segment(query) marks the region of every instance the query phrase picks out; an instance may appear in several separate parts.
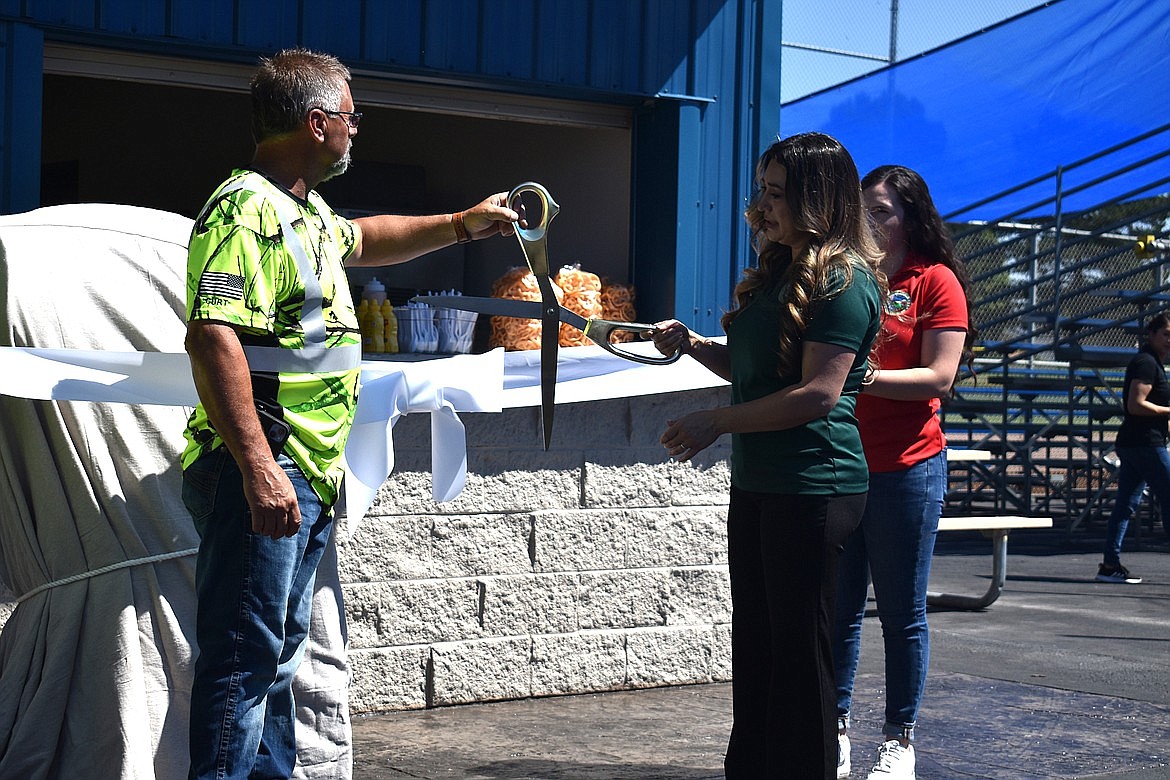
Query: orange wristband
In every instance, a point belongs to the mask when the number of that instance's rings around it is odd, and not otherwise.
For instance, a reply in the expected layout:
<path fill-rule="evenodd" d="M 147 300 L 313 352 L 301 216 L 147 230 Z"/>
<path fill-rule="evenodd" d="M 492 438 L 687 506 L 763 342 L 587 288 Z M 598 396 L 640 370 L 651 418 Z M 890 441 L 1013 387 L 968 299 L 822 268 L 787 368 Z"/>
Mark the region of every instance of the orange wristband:
<path fill-rule="evenodd" d="M 470 242 L 472 239 L 467 230 L 464 224 L 463 217 L 463 212 L 456 212 L 452 214 L 452 222 L 457 239 L 457 243 L 462 244 Z"/>

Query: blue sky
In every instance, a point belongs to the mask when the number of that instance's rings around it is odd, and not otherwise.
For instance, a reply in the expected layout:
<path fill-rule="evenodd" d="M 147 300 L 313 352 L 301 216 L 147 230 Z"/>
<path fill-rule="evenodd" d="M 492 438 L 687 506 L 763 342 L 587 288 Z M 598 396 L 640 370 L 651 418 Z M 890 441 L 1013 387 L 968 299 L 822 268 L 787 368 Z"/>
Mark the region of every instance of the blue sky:
<path fill-rule="evenodd" d="M 795 43 L 865 54 L 884 58 L 888 56 L 890 47 L 891 0 L 783 0 L 782 20 L 784 44 Z M 897 56 L 900 61 L 994 24 L 1045 3 L 1040 0 L 898 0 Z M 882 62 L 798 49 L 785 45 L 782 49 L 781 72 L 781 103 L 786 102 L 885 66 Z"/>

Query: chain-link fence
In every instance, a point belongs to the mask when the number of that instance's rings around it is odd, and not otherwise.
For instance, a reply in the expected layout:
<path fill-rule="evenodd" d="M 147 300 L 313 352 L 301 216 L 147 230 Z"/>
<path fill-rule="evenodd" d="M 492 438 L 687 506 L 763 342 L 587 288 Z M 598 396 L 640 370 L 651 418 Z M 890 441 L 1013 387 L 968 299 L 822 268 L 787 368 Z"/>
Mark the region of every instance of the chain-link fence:
<path fill-rule="evenodd" d="M 1084 346 L 1129 349 L 1137 347 L 1141 322 L 1151 313 L 1168 305 L 1156 293 L 1168 286 L 1164 252 L 1155 245 L 1147 252 L 1147 238 L 1157 228 L 1161 232 L 1170 216 L 1170 198 L 1158 197 L 1133 204 L 1130 212 L 1087 227 L 1075 227 L 1077 219 L 1058 228 L 1049 221 L 950 225 L 960 254 L 965 257 L 972 280 L 972 316 L 986 357 L 1056 359 L 1055 344 L 1072 343 Z M 1093 220 L 1082 218 L 1078 223 L 1087 224 Z"/>
<path fill-rule="evenodd" d="M 995 459 L 952 470 L 948 511 L 1052 515 L 1068 532 L 1100 523 L 1111 507 L 1116 461 L 1111 452 L 1120 418 L 1123 368 L 1140 344 L 1143 323 L 1151 313 L 1170 306 L 1170 247 L 1162 237 L 1170 223 L 1170 194 L 1104 206 L 1060 221 L 1051 220 L 951 224 L 952 233 L 971 274 L 972 319 L 978 332 L 976 371 L 958 383 L 955 397 L 944 405 L 944 421 L 951 446 L 991 450 Z"/>

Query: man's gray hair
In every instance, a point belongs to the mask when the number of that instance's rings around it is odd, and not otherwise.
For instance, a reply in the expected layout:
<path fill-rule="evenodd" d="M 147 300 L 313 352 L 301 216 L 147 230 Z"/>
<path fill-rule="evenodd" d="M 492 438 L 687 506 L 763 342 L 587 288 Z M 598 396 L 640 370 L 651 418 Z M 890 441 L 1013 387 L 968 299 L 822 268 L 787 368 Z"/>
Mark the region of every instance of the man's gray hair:
<path fill-rule="evenodd" d="M 340 108 L 344 85 L 351 77 L 349 70 L 334 56 L 303 49 L 286 49 L 269 58 L 262 58 L 258 69 L 251 79 L 252 115 L 252 131 L 255 142 L 292 132 L 303 122 L 310 109 L 317 108 L 335 111 Z"/>

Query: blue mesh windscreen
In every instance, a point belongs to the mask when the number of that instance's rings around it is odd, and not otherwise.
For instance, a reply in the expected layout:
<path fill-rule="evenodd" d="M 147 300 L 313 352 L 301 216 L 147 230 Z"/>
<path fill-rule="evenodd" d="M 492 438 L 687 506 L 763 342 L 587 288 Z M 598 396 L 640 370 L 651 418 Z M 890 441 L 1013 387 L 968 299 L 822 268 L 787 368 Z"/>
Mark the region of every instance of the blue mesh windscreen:
<path fill-rule="evenodd" d="M 781 136 L 819 129 L 840 139 L 852 153 L 862 174 L 879 164 L 898 163 L 917 169 L 930 185 L 941 213 L 963 220 L 1054 214 L 1055 181 L 1051 178 L 986 205 L 956 213 L 974 203 L 1170 124 L 1170 3 L 1163 0 L 1060 0 L 928 53 L 782 106 L 780 124 Z M 1170 191 L 1170 132 L 1163 132 L 1098 161 L 1078 165 L 1062 172 L 1063 211 L 1077 211 L 1116 197 L 1132 197 Z M 1140 160 L 1132 171 L 1117 173 Z"/>

